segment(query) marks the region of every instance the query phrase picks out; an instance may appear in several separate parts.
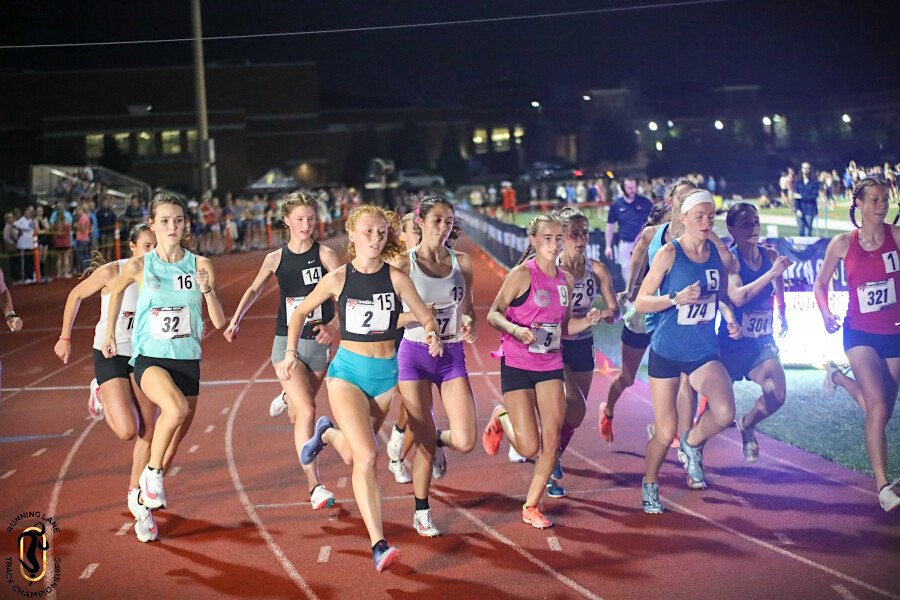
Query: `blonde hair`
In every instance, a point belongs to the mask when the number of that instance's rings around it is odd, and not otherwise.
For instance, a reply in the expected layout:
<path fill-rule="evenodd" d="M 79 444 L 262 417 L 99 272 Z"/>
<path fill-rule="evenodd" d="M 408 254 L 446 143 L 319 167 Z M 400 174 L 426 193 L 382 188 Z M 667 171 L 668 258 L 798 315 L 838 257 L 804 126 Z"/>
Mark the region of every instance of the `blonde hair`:
<path fill-rule="evenodd" d="M 556 213 L 550 213 L 548 214 L 540 214 L 534 217 L 529 223 L 526 232 L 529 237 L 535 237 L 542 226 L 548 224 L 555 224 L 563 228 L 566 226 Z M 521 264 L 534 254 L 534 245 L 529 241 L 529 245 L 515 265 L 517 266 Z"/>
<path fill-rule="evenodd" d="M 395 212 L 386 210 L 381 207 L 369 204 L 364 204 L 357 207 L 350 213 L 346 222 L 345 229 L 348 234 L 354 230 L 359 219 L 365 215 L 372 215 L 383 219 L 387 225 L 386 241 L 380 255 L 381 260 L 388 261 L 403 253 L 403 246 L 399 239 L 398 235 L 400 220 Z M 348 241 L 348 255 L 352 261 L 356 256 L 355 246 L 352 241 Z"/>
<path fill-rule="evenodd" d="M 421 228 L 418 222 L 416 213 L 411 211 L 406 214 L 399 220 L 398 237 L 402 234 L 408 224 L 412 223 L 413 231 L 418 240 L 421 240 L 422 233 Z M 406 249 L 410 251 L 410 248 Z"/>
<path fill-rule="evenodd" d="M 282 201 L 281 208 L 281 212 L 282 218 L 286 221 L 292 211 L 296 208 L 302 206 L 312 208 L 318 218 L 318 202 L 311 194 L 300 191 L 295 191 L 286 196 Z"/>

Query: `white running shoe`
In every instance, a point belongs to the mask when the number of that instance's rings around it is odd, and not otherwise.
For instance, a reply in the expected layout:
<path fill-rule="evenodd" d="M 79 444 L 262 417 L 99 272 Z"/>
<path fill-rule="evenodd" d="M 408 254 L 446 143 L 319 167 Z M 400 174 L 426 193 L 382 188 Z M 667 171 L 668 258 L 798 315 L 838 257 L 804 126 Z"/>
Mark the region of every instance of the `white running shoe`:
<path fill-rule="evenodd" d="M 900 482 L 900 478 L 885 486 L 880 490 L 878 495 L 880 504 L 885 512 L 890 512 L 896 509 L 900 504 L 900 497 L 895 493 L 893 489 Z"/>
<path fill-rule="evenodd" d="M 432 467 L 432 480 L 439 480 L 445 476 L 447 469 L 447 461 L 446 454 L 443 447 L 436 447 Z"/>
<path fill-rule="evenodd" d="M 509 446 L 508 455 L 509 461 L 513 463 L 523 463 L 527 461 L 527 458 L 518 453 L 511 443 Z"/>
<path fill-rule="evenodd" d="M 404 462 L 399 460 L 397 461 L 390 461 L 388 466 L 389 470 L 394 476 L 396 482 L 402 484 L 407 484 L 412 482 L 412 478 Z"/>
<path fill-rule="evenodd" d="M 139 516 L 141 505 L 139 502 L 139 498 L 140 488 L 129 488 L 127 499 L 128 508 L 133 517 L 137 520 Z"/>
<path fill-rule="evenodd" d="M 318 484 L 313 490 L 311 494 L 311 501 L 312 509 L 315 510 L 329 508 L 335 504 L 335 496 L 321 484 Z"/>
<path fill-rule="evenodd" d="M 392 426 L 389 440 L 386 447 L 387 455 L 391 461 L 399 461 L 401 458 L 405 431 L 401 431 L 396 428 L 396 426 Z"/>
<path fill-rule="evenodd" d="M 828 361 L 825 365 L 826 374 L 825 375 L 822 386 L 824 392 L 829 395 L 834 395 L 835 392 L 838 386 L 833 380 L 833 375 L 837 372 L 844 372 L 834 361 Z"/>
<path fill-rule="evenodd" d="M 283 391 L 271 401 L 269 409 L 269 413 L 270 417 L 277 417 L 284 413 L 287 409 L 287 405 L 284 392 Z"/>
<path fill-rule="evenodd" d="M 158 539 L 158 531 L 157 526 L 150 510 L 145 506 L 139 505 L 139 510 L 134 527 L 135 534 L 138 540 L 143 543 L 155 541 Z"/>
<path fill-rule="evenodd" d="M 152 469 L 148 466 L 141 473 L 139 480 L 142 501 L 144 506 L 152 510 L 166 507 L 167 501 L 163 485 L 163 477 L 162 472 Z"/>
<path fill-rule="evenodd" d="M 90 393 L 88 401 L 88 411 L 90 416 L 95 420 L 99 421 L 104 418 L 104 410 L 100 398 L 100 387 L 95 377 L 90 384 Z"/>
<path fill-rule="evenodd" d="M 418 510 L 414 512 L 413 527 L 420 536 L 427 537 L 436 537 L 441 535 L 441 532 L 435 526 L 432 521 L 430 509 L 423 510 Z"/>

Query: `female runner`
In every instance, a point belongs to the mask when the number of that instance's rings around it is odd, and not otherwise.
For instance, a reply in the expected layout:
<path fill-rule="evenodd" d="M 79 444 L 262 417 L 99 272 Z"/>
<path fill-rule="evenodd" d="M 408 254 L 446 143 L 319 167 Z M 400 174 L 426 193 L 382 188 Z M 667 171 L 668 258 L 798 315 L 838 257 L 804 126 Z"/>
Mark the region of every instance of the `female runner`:
<path fill-rule="evenodd" d="M 125 289 L 118 314 L 113 321 L 116 339 L 116 355 L 106 359 L 101 350 L 108 330 L 110 293 L 128 259 L 124 259 L 95 267 L 88 277 L 77 285 L 69 294 L 65 306 L 60 336 L 53 351 L 67 365 L 71 354 L 71 337 L 74 324 L 81 302 L 99 291 L 101 295 L 100 317 L 95 328 L 93 347 L 94 378 L 87 407 L 94 418 L 104 418 L 112 431 L 121 440 L 130 440 L 139 437 L 135 442 L 127 501 L 129 509 L 136 520 L 135 533 L 141 542 L 153 541 L 157 535 L 155 523 L 149 510 L 138 503 L 140 473 L 149 461 L 151 442 L 155 425 L 156 408 L 134 382 L 133 369 L 129 362 L 132 355 L 132 335 L 139 286 L 133 284 Z M 129 235 L 129 247 L 132 257 L 139 258 L 156 248 L 156 238 L 148 225 L 141 223 L 132 228 Z"/>
<path fill-rule="evenodd" d="M 543 449 L 535 463 L 533 475 L 522 510 L 522 521 L 540 529 L 552 526 L 552 522 L 539 511 L 538 504 L 556 462 L 560 443 L 560 431 L 566 415 L 566 403 L 563 390 L 564 372 L 560 345 L 562 335 L 579 333 L 600 321 L 601 312 L 593 308 L 582 318 L 571 318 L 573 279 L 556 264 L 563 242 L 563 225 L 556 215 L 541 215 L 534 218 L 527 229 L 530 245 L 516 266 L 507 275 L 488 313 L 488 322 L 501 332 L 501 385 L 504 405 L 496 406 L 482 438 L 485 451 L 492 456 L 496 454 L 504 433 L 520 455 L 531 458 Z"/>
<path fill-rule="evenodd" d="M 190 426 L 199 393 L 201 344 L 203 326 L 202 307 L 204 298 L 213 327 L 220 329 L 226 322 L 215 288 L 215 277 L 211 261 L 185 250 L 185 208 L 178 196 L 160 192 L 152 200 L 148 222 L 157 239 L 157 247 L 143 256 L 129 259 L 110 291 L 108 314 L 119 314 L 127 287 L 136 283 L 139 289 L 132 340 L 134 379 L 149 400 L 160 409 L 151 444 L 149 462 L 139 476 L 139 503 L 150 510 L 166 507 L 168 503 L 163 484 L 163 472 L 168 469 L 180 443 Z M 116 321 L 109 319 L 102 349 L 105 358 L 114 358 L 117 353 Z"/>
<path fill-rule="evenodd" d="M 900 304 L 896 301 L 900 286 L 900 227 L 884 223 L 890 205 L 888 185 L 879 177 L 865 177 L 853 187 L 850 219 L 858 229 L 834 237 L 828 245 L 824 262 L 817 275 L 814 291 L 827 331 L 834 334 L 841 326 L 839 318 L 830 311 L 828 300 L 829 284 L 840 260 L 844 260 L 849 292 L 849 307 L 843 326 L 844 349 L 865 404 L 865 440 L 881 506 L 887 513 L 900 506 L 900 499 L 894 490 L 899 480 L 889 482 L 887 475 L 887 445 L 885 428 L 893 413 L 900 380 Z M 855 219 L 858 213 L 861 218 L 861 224 Z"/>
<path fill-rule="evenodd" d="M 223 335 L 230 343 L 237 338 L 241 321 L 255 301 L 262 295 L 268 281 L 273 277 L 277 279 L 280 297 L 271 356 L 273 368 L 285 357 L 288 323 L 295 309 L 311 292 L 324 275 L 339 268 L 340 262 L 334 250 L 315 241 L 312 234 L 316 231 L 318 204 L 316 199 L 303 192 L 293 192 L 282 201 L 281 213 L 290 235 L 289 241 L 276 251 L 267 254 L 255 279 L 242 297 L 228 326 Z M 289 415 L 294 423 L 293 438 L 298 457 L 303 444 L 312 436 L 316 412 L 315 399 L 324 379 L 332 342 L 336 332 L 331 324 L 335 315 L 333 302 L 327 301 L 308 316 L 295 348 L 300 365 L 296 372 L 297 376 L 287 380 L 280 380 L 283 390 L 273 403 L 287 401 L 290 405 Z M 331 507 L 335 497 L 320 482 L 316 463 L 301 466 L 306 477 L 313 510 Z"/>
<path fill-rule="evenodd" d="M 558 259 L 557 265 L 574 280 L 571 307 L 573 317 L 583 317 L 593 305 L 596 296 L 601 296 L 606 306 L 600 317 L 613 324 L 620 314 L 610 274 L 606 266 L 585 256 L 588 239 L 589 225 L 587 217 L 578 209 L 564 206 L 558 213 L 564 229 L 563 249 Z M 559 455 L 564 452 L 576 430 L 585 418 L 586 403 L 593 379 L 594 361 L 593 333 L 589 328 L 580 333 L 564 335 L 561 342 L 561 349 L 565 379 L 566 414 L 560 435 Z M 565 497 L 565 490 L 558 482 L 564 477 L 559 458 L 547 483 L 547 492 L 550 497 Z"/>
<path fill-rule="evenodd" d="M 419 296 L 408 276 L 385 262 L 401 252 L 394 228 L 395 214 L 373 205 L 361 205 L 350 214 L 346 226 L 349 238 L 348 249 L 351 262 L 327 274 L 297 308 L 289 324 L 286 357 L 275 367 L 280 379 L 290 379 L 299 362 L 295 347 L 308 314 L 333 298 L 337 298 L 341 328 L 339 348 L 329 367 L 326 379 L 330 404 L 337 426 L 327 417 L 319 417 L 312 437 L 301 450 L 301 462 L 309 464 L 326 444 L 332 444 L 345 462 L 353 466 L 352 478 L 354 495 L 370 537 L 375 567 L 379 573 L 399 558 L 399 549 L 388 546 L 383 534 L 380 493 L 376 475 L 377 451 L 374 432 L 380 428 L 388 411 L 396 389 L 398 370 L 394 338 L 402 301 L 406 302 L 419 322 L 424 324 L 430 355 L 439 357 L 443 352 L 434 317 Z"/>
<path fill-rule="evenodd" d="M 6 325 L 14 334 L 23 328 L 23 320 L 17 315 L 15 311 L 11 294 L 6 284 L 2 269 L 0 269 L 0 306 Z M 2 383 L 2 364 L 0 364 L 0 383 Z M 0 398 L 2 398 L 2 385 L 0 385 Z"/>

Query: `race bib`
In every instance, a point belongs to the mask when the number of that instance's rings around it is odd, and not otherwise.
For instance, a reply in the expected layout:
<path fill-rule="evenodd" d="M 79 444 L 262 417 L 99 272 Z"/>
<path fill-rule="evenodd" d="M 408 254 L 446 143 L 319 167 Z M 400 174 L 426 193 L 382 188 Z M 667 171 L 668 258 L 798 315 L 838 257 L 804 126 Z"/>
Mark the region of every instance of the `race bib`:
<path fill-rule="evenodd" d="M 372 300 L 366 300 L 348 299 L 346 305 L 346 330 L 351 333 L 362 335 L 370 335 L 383 333 L 389 329 L 391 314 L 393 307 L 393 297 L 389 304 L 377 298 Z"/>
<path fill-rule="evenodd" d="M 572 303 L 573 313 L 579 316 L 583 316 L 589 310 L 593 303 L 594 293 L 594 280 L 591 278 L 587 280 L 579 282 L 574 285 Z"/>
<path fill-rule="evenodd" d="M 439 336 L 442 341 L 457 341 L 459 334 L 459 327 L 458 308 L 456 304 L 449 306 L 435 309 L 435 318 L 437 323 Z"/>
<path fill-rule="evenodd" d="M 322 267 L 314 267 L 312 268 L 303 269 L 302 272 L 303 283 L 306 285 L 312 285 L 316 284 L 320 281 L 322 274 Z"/>
<path fill-rule="evenodd" d="M 116 339 L 118 340 L 131 339 L 135 316 L 135 312 L 126 312 L 122 311 L 120 314 L 116 322 L 115 333 Z"/>
<path fill-rule="evenodd" d="M 677 320 L 677 325 L 695 325 L 712 321 L 716 317 L 717 303 L 717 298 L 715 294 L 700 297 L 697 302 L 692 304 L 678 305 L 677 310 L 678 311 Z"/>
<path fill-rule="evenodd" d="M 894 278 L 875 282 L 868 282 L 858 287 L 857 292 L 860 310 L 861 313 L 870 313 L 879 311 L 892 306 L 896 304 L 896 292 Z"/>
<path fill-rule="evenodd" d="M 196 285 L 196 282 L 193 274 L 178 274 L 173 276 L 173 286 L 175 290 L 184 291 L 188 291 L 193 290 Z"/>
<path fill-rule="evenodd" d="M 757 338 L 772 335 L 773 331 L 773 313 L 770 311 L 759 311 L 757 312 L 747 312 L 743 313 L 741 323 L 742 337 L 747 338 Z"/>
<path fill-rule="evenodd" d="M 289 326 L 293 314 L 296 308 L 301 304 L 305 297 L 296 297 L 298 298 L 285 297 L 286 321 Z M 316 322 L 321 322 L 322 318 L 322 309 L 320 305 L 310 313 L 307 316 L 305 325 Z"/>
<path fill-rule="evenodd" d="M 163 307 L 151 309 L 150 330 L 152 338 L 159 340 L 169 340 L 182 337 L 188 337 L 191 333 L 191 327 L 189 311 L 188 307 Z"/>
<path fill-rule="evenodd" d="M 530 328 L 537 339 L 528 348 L 530 353 L 537 353 L 541 354 L 546 353 L 558 352 L 560 348 L 561 334 L 561 328 L 559 323 L 532 323 Z"/>

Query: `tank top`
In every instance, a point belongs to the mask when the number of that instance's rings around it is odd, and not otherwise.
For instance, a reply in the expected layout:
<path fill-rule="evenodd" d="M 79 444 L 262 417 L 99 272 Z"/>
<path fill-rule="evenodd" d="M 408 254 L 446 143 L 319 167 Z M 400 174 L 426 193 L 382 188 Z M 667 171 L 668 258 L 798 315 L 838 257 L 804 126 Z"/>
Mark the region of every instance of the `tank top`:
<path fill-rule="evenodd" d="M 426 304 L 434 304 L 435 315 L 441 340 L 446 343 L 458 342 L 461 323 L 460 305 L 466 293 L 466 284 L 455 251 L 448 249 L 451 257 L 451 272 L 445 277 L 432 277 L 425 274 L 418 265 L 416 252 L 414 248 L 409 251 L 410 269 L 409 275 L 419 295 Z M 410 341 L 426 343 L 424 327 L 416 322 L 405 325 L 404 338 Z M 409 307 L 404 301 L 403 305 L 404 311 L 410 311 Z"/>
<path fill-rule="evenodd" d="M 201 345 L 203 322 L 201 309 L 202 297 L 196 278 L 196 255 L 186 250 L 182 259 L 174 263 L 165 262 L 159 258 L 157 251 L 153 250 L 144 256 L 144 273 L 137 300 L 135 325 L 133 335 L 133 365 L 136 356 L 182 360 L 199 360 L 201 356 Z"/>
<path fill-rule="evenodd" d="M 312 291 L 320 280 L 328 272 L 320 260 L 320 244 L 314 241 L 312 245 L 307 251 L 300 254 L 293 253 L 285 243 L 282 247 L 280 261 L 275 273 L 279 286 L 280 302 L 276 319 L 275 336 L 287 336 L 288 325 L 295 309 Z M 329 299 L 308 315 L 300 336 L 304 339 L 313 339 L 317 335 L 313 328 L 320 323 L 329 323 L 333 318 L 335 313 L 333 300 Z"/>
<path fill-rule="evenodd" d="M 843 327 L 865 332 L 879 334 L 900 334 L 900 305 L 897 301 L 897 294 L 900 287 L 900 259 L 897 245 L 894 241 L 892 227 L 884 223 L 884 241 L 879 249 L 867 252 L 859 245 L 858 230 L 851 231 L 850 245 L 844 260 L 848 280 L 849 300 L 848 310 Z"/>
<path fill-rule="evenodd" d="M 401 311 L 401 306 L 390 278 L 390 267 L 386 262 L 378 272 L 369 274 L 358 272 L 351 262 L 347 264 L 345 283 L 338 300 L 338 313 L 341 325 L 340 340 L 345 341 L 374 342 L 379 341 L 396 341 L 397 320 Z"/>
<path fill-rule="evenodd" d="M 116 319 L 115 332 L 115 338 L 117 349 L 117 355 L 130 357 L 132 353 L 132 338 L 138 294 L 138 288 L 137 284 L 131 284 L 125 289 L 119 314 Z M 101 351 L 106 338 L 108 321 L 108 310 L 110 298 L 110 293 L 101 294 L 101 308 L 100 317 L 95 327 L 93 348 Z M 120 272 L 129 259 L 122 259 L 117 261 Z"/>
<path fill-rule="evenodd" d="M 504 333 L 501 337 L 501 347 L 506 365 L 517 368 L 545 372 L 564 368 L 560 351 L 562 327 L 569 309 L 569 292 L 565 276 L 562 270 L 558 269 L 555 277 L 549 277 L 543 273 L 533 258 L 525 262 L 530 274 L 531 283 L 524 302 L 518 306 L 510 305 L 505 314 L 507 320 L 519 326 L 530 328 L 537 340 L 527 347 L 510 334 Z"/>
<path fill-rule="evenodd" d="M 742 331 L 742 337 L 738 340 L 729 339 L 727 325 L 724 319 L 720 321 L 718 333 L 722 342 L 737 343 L 754 340 L 764 345 L 774 345 L 773 329 L 774 301 L 773 297 L 775 289 L 774 282 L 770 284 L 748 301 L 742 307 L 732 306 L 736 321 L 740 324 Z M 739 266 L 739 274 L 743 283 L 747 284 L 757 280 L 770 270 L 772 262 L 765 247 L 757 244 L 762 258 L 759 270 L 754 270 L 743 260 L 736 246 L 731 248 L 731 252 L 737 259 Z"/>
<path fill-rule="evenodd" d="M 658 313 L 658 317 L 651 341 L 651 347 L 655 353 L 671 360 L 690 362 L 718 354 L 719 348 L 715 330 L 715 319 L 717 312 L 719 295 L 727 284 L 722 261 L 714 244 L 708 240 L 709 258 L 703 263 L 697 263 L 688 258 L 678 240 L 672 240 L 676 253 L 673 265 L 664 278 L 659 290 L 659 295 L 667 295 L 671 292 L 677 292 L 699 280 L 701 287 L 701 297 L 693 304 L 672 306 Z"/>
<path fill-rule="evenodd" d="M 670 223 L 665 223 L 658 227 L 648 247 L 648 270 L 656 254 L 665 244 L 665 234 L 669 227 Z M 647 332 L 652 332 L 657 324 L 660 313 L 648 313 L 645 317 L 645 328 Z"/>
<path fill-rule="evenodd" d="M 593 272 L 593 260 L 585 256 L 585 264 L 584 273 L 582 277 L 574 282 L 572 296 L 572 317 L 579 318 L 584 317 L 593 305 L 595 297 L 599 295 L 599 284 Z M 569 340 L 578 340 L 592 338 L 593 334 L 591 327 L 576 335 L 564 335 L 562 339 Z M 559 265 L 559 258 L 556 263 Z"/>

